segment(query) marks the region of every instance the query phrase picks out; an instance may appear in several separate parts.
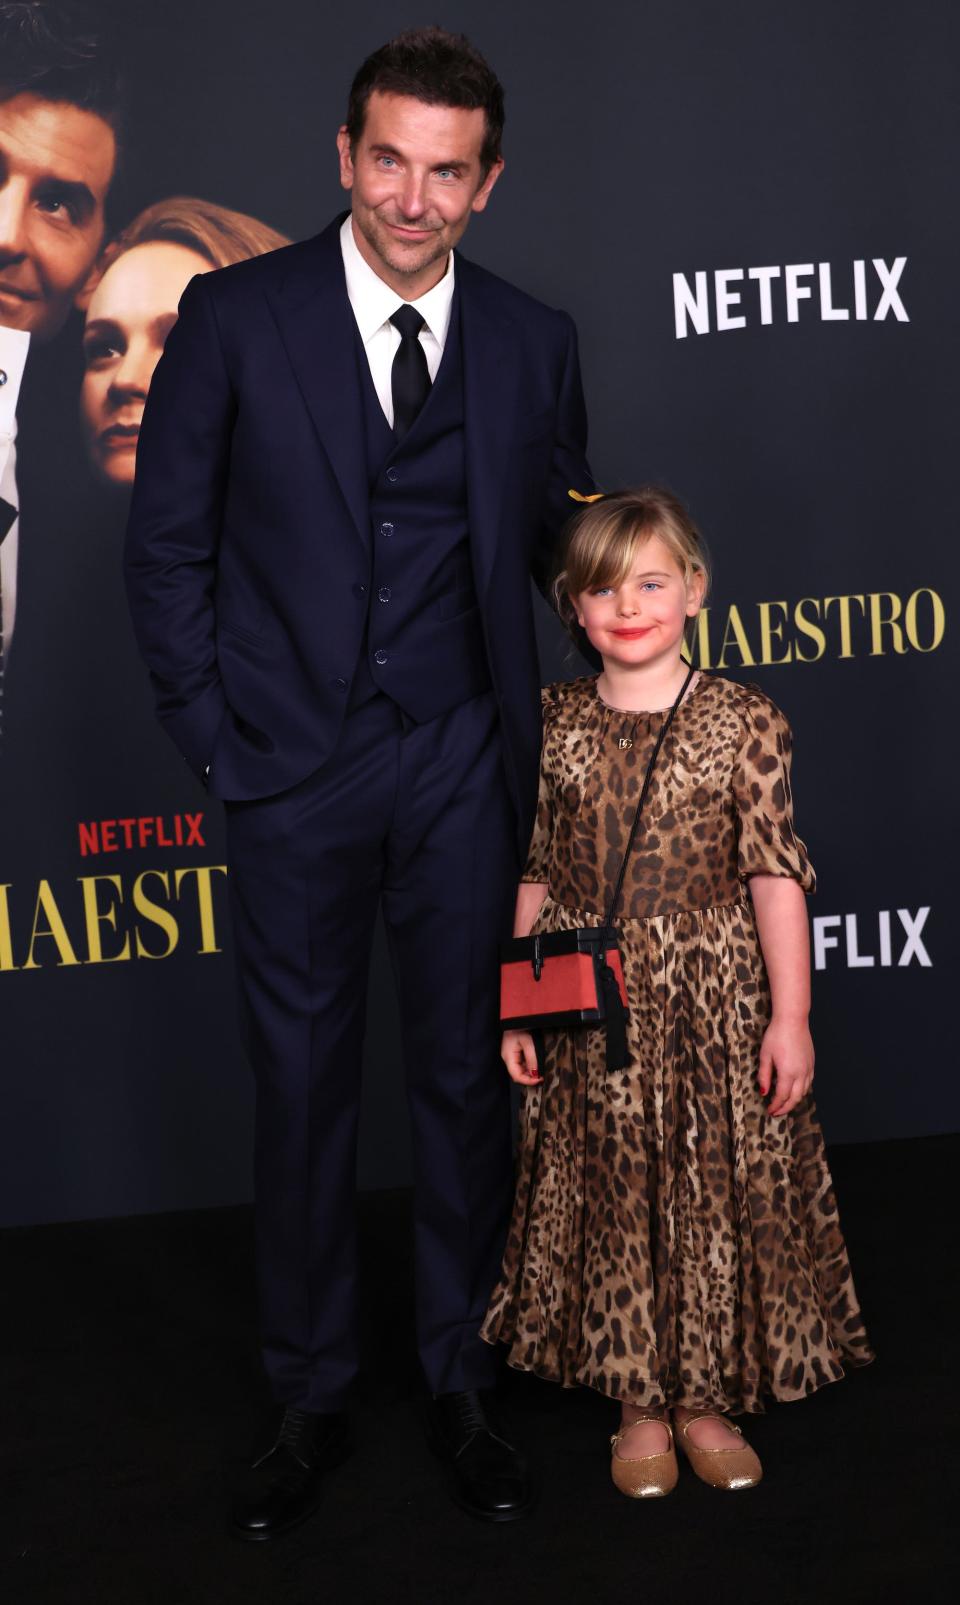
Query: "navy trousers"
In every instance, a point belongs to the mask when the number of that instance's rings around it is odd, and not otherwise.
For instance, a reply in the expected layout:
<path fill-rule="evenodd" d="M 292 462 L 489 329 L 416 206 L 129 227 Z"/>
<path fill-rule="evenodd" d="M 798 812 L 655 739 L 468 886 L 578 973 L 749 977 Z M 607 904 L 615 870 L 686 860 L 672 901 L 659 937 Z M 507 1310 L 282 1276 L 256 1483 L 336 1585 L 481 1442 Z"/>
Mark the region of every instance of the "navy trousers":
<path fill-rule="evenodd" d="M 519 869 L 494 696 L 488 691 L 429 723 L 415 726 L 383 695 L 348 714 L 336 754 L 313 775 L 279 796 L 226 805 L 230 884 L 246 1032 L 257 1088 L 255 1178 L 258 1281 L 265 1366 L 277 1400 L 317 1412 L 342 1408 L 358 1368 L 355 1167 L 366 985 L 375 913 L 381 900 L 399 996 L 415 1165 L 415 1250 L 418 1347 L 427 1382 L 434 1393 L 491 1385 L 494 1353 L 478 1338 L 478 1327 L 500 1265 L 512 1192 L 509 1080 L 498 1056 L 498 942 L 508 930 Z"/>

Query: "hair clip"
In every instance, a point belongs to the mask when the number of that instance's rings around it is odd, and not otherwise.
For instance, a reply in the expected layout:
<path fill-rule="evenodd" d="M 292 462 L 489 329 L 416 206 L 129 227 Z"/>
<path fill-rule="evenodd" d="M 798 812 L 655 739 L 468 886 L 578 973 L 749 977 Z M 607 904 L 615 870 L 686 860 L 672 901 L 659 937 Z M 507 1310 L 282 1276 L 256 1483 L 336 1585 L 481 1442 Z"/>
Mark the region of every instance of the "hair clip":
<path fill-rule="evenodd" d="M 567 493 L 569 497 L 579 503 L 588 504 L 603 499 L 606 493 L 600 492 L 589 495 L 584 495 L 573 489 L 569 489 Z"/>

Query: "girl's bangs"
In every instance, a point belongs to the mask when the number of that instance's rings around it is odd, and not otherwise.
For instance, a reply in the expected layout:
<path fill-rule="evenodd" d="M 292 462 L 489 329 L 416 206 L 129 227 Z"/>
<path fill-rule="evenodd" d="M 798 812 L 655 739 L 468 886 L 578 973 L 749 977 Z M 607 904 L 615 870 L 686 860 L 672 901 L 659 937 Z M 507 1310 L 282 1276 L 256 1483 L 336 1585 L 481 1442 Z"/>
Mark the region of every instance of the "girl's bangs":
<path fill-rule="evenodd" d="M 573 588 L 579 591 L 593 590 L 608 586 L 617 587 L 627 578 L 634 564 L 637 554 L 656 531 L 653 526 L 634 526 L 628 529 L 616 528 L 598 531 L 595 547 L 591 552 L 582 554 L 582 581 Z"/>

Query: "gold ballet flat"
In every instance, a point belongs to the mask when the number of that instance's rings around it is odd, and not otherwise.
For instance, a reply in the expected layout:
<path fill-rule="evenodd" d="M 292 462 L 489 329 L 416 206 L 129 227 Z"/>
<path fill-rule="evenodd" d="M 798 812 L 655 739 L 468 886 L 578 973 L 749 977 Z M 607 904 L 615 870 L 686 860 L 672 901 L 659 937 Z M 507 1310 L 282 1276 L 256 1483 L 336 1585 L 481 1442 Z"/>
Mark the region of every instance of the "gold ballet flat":
<path fill-rule="evenodd" d="M 672 1491 L 678 1481 L 678 1468 L 672 1427 L 666 1418 L 652 1414 L 641 1414 L 634 1421 L 622 1426 L 611 1438 L 611 1473 L 614 1484 L 624 1494 L 633 1498 L 662 1497 Z M 616 1452 L 623 1435 L 641 1422 L 652 1422 L 663 1427 L 668 1435 L 669 1447 L 667 1451 L 632 1459 L 625 1459 Z"/>
<path fill-rule="evenodd" d="M 739 1447 L 728 1449 L 707 1449 L 699 1447 L 690 1439 L 688 1429 L 696 1420 L 715 1419 L 742 1438 L 741 1429 L 724 1415 L 711 1411 L 695 1411 L 688 1413 L 674 1412 L 674 1420 L 679 1429 L 679 1441 L 696 1475 L 710 1486 L 729 1491 L 738 1491 L 756 1486 L 762 1478 L 762 1466 L 754 1450 L 743 1440 Z"/>

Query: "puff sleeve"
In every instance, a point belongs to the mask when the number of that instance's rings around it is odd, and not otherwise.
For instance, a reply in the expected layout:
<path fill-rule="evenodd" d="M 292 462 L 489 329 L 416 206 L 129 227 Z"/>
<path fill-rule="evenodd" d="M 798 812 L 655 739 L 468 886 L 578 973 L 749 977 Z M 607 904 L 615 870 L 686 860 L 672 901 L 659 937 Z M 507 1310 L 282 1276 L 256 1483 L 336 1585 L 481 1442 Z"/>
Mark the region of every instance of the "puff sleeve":
<path fill-rule="evenodd" d="M 777 707 L 759 691 L 749 693 L 743 712 L 743 738 L 737 756 L 733 782 L 738 820 L 738 873 L 745 880 L 756 873 L 796 879 L 807 894 L 814 892 L 817 881 L 803 841 L 795 834 L 790 779 L 792 740 L 790 725 Z"/>
<path fill-rule="evenodd" d="M 521 877 L 521 882 L 548 883 L 550 879 L 555 815 L 554 785 L 549 762 L 551 728 L 557 705 L 557 695 L 554 687 L 548 685 L 541 690 L 543 728 L 538 797 L 534 826 L 526 862 Z"/>

